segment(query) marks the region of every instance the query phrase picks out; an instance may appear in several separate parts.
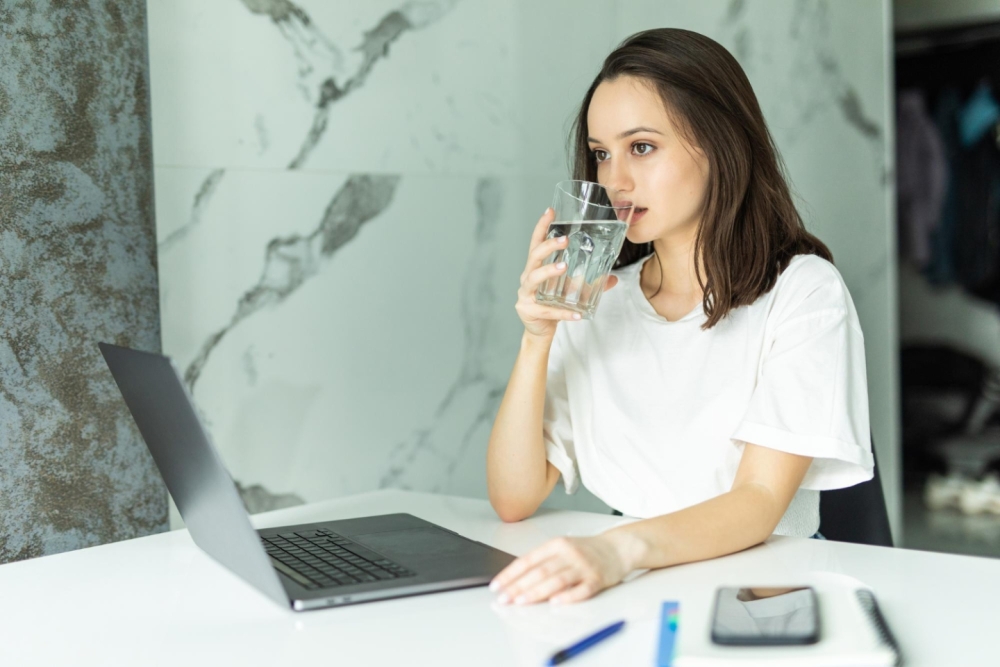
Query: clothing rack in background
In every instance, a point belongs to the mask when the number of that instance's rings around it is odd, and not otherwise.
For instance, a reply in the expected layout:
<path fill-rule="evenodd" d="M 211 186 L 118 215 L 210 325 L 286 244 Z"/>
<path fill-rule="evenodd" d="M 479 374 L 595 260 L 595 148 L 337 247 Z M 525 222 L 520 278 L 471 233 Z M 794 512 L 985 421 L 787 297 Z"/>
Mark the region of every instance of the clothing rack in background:
<path fill-rule="evenodd" d="M 1000 309 L 1000 22 L 941 29 L 903 32 L 896 35 L 897 155 L 901 259 L 915 264 L 933 285 L 957 284 L 973 297 L 988 301 Z"/>

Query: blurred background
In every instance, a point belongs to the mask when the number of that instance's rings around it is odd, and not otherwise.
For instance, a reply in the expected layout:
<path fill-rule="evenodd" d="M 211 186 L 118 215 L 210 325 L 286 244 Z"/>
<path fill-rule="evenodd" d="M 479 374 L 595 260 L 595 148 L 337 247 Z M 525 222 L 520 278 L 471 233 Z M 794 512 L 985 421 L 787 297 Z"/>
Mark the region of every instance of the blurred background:
<path fill-rule="evenodd" d="M 1000 320 L 995 279 L 1000 257 L 997 107 L 988 88 L 997 75 L 1000 1 L 793 0 L 368 0 L 147 0 L 88 16 L 108 37 L 88 79 L 76 58 L 54 58 L 49 79 L 31 74 L 37 61 L 19 51 L 21 78 L 0 78 L 0 100 L 28 99 L 20 113 L 31 118 L 52 103 L 53 79 L 69 101 L 92 95 L 74 116 L 44 117 L 12 140 L 0 138 L 0 160 L 83 166 L 68 132 L 83 123 L 86 139 L 130 160 L 101 181 L 66 187 L 94 188 L 92 216 L 70 230 L 80 233 L 141 239 L 143 251 L 117 253 L 100 280 L 153 281 L 140 305 L 124 291 L 113 298 L 156 323 L 133 326 L 112 312 L 86 328 L 93 349 L 65 344 L 82 329 L 28 310 L 15 311 L 0 352 L 0 384 L 15 387 L 1 398 L 0 563 L 181 526 L 95 348 L 99 338 L 164 351 L 179 367 L 251 512 L 385 488 L 485 497 L 485 444 L 521 338 L 513 304 L 531 230 L 568 168 L 567 132 L 586 88 L 615 44 L 638 30 L 668 26 L 702 31 L 727 47 L 746 69 L 785 162 L 806 226 L 829 245 L 854 299 L 865 335 L 872 431 L 896 542 L 908 547 L 1000 555 L 1000 484 L 990 475 L 1000 454 Z M 26 181 L 15 206 L 4 210 L 26 233 L 57 223 L 75 203 L 65 195 L 40 213 L 41 195 Z M 68 372 L 87 396 L 110 396 L 96 409 L 63 400 L 65 415 L 44 408 Z M 4 23 L 42 32 L 68 9 L 9 13 Z M 54 343 L 34 355 L 63 360 L 43 367 L 26 362 L 11 331 Z M 569 497 L 558 487 L 546 506 L 609 511 L 585 490 Z M 44 256 L 70 256 L 79 245 L 32 233 Z M 0 271 L 13 272 L 24 249 L 2 235 Z M 104 490 L 81 497 L 56 484 L 69 460 L 78 472 L 72 487 Z M 65 274 L 67 285 L 88 279 L 81 267 Z M 132 213 L 114 203 L 139 201 Z"/>
<path fill-rule="evenodd" d="M 1000 556 L 1000 278 L 1000 103 L 1000 3 L 964 0 L 955 2 L 898 2 L 896 10 L 895 57 L 901 371 L 904 546 L 991 556 Z"/>

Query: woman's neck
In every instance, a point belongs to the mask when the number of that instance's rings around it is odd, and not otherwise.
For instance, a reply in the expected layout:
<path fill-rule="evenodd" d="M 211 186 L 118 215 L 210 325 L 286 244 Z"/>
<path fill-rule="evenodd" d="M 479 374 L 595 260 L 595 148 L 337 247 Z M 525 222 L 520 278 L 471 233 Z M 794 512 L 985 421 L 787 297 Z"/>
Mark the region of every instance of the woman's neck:
<path fill-rule="evenodd" d="M 653 294 L 659 297 L 697 301 L 702 299 L 702 290 L 699 284 L 695 267 L 694 252 L 696 233 L 691 233 L 658 239 L 653 242 L 655 256 L 645 263 L 642 272 L 641 282 L 648 297 Z"/>

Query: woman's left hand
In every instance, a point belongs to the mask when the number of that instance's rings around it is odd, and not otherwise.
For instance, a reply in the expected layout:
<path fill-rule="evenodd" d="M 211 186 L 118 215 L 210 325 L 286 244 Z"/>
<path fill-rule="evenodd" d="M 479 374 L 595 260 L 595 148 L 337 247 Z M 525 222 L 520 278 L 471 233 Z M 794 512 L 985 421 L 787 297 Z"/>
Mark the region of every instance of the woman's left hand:
<path fill-rule="evenodd" d="M 626 560 L 614 536 L 607 533 L 598 536 L 579 538 L 564 537 L 551 540 L 513 562 L 497 575 L 490 584 L 490 589 L 498 594 L 499 603 L 529 604 L 546 600 L 556 603 L 575 602 L 589 598 L 601 591 L 620 582 L 633 568 Z"/>

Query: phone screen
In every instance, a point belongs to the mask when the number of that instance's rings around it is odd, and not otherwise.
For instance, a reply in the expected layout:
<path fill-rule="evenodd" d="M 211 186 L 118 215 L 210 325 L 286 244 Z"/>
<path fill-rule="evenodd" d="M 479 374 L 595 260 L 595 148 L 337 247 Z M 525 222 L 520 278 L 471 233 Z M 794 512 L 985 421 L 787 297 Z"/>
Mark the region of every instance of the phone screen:
<path fill-rule="evenodd" d="M 807 587 L 778 588 L 772 587 L 724 587 L 717 591 L 712 624 L 712 641 L 718 644 L 739 646 L 762 645 L 792 645 L 811 644 L 819 641 L 819 619 L 817 599 L 814 589 Z"/>

